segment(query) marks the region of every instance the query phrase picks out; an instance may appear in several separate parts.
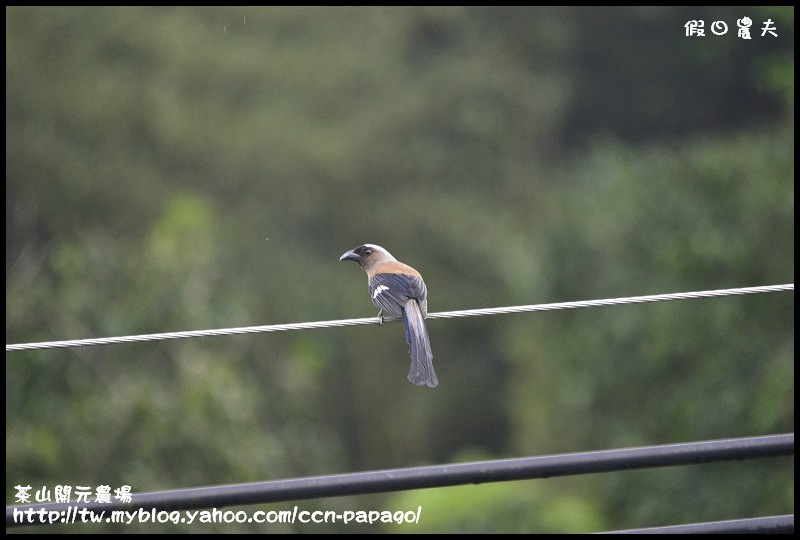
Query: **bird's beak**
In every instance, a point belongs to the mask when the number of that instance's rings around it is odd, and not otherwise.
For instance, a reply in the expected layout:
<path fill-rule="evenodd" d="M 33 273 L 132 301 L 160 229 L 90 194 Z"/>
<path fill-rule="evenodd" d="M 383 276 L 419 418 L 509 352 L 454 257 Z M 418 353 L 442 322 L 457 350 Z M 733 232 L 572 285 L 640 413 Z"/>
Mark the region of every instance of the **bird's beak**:
<path fill-rule="evenodd" d="M 351 250 L 345 253 L 340 257 L 339 262 L 349 260 L 358 261 L 360 260 L 360 256 L 353 251 Z"/>

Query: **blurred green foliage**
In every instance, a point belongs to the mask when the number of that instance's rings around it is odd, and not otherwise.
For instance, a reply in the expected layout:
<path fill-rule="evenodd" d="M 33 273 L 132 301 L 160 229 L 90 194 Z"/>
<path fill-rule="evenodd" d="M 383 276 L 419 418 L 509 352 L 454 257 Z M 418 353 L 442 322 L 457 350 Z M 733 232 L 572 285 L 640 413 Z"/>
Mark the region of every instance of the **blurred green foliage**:
<path fill-rule="evenodd" d="M 438 311 L 793 282 L 794 181 L 793 8 L 56 8 L 6 7 L 7 136 L 6 340 L 12 343 L 373 316 L 361 270 L 336 262 L 342 252 L 364 242 L 378 243 L 421 270 L 429 287 L 429 310 Z M 777 433 L 793 431 L 793 292 L 763 295 L 429 322 L 440 387 L 432 391 L 407 384 L 407 348 L 397 325 L 6 353 L 6 501 L 14 505 L 15 485 L 130 485 L 139 492 L 407 466 Z M 582 532 L 793 513 L 793 462 L 776 459 L 298 502 L 306 510 L 424 509 L 418 527 L 331 525 L 56 526 L 19 531 L 367 532 Z M 692 19 L 706 20 L 706 38 L 686 38 L 683 24 Z M 736 19 L 751 16 L 753 40 L 735 38 Z M 733 28 L 725 37 L 707 31 L 715 19 Z M 776 23 L 778 38 L 760 36 L 767 18 Z M 244 509 L 286 509 L 293 502 Z"/>

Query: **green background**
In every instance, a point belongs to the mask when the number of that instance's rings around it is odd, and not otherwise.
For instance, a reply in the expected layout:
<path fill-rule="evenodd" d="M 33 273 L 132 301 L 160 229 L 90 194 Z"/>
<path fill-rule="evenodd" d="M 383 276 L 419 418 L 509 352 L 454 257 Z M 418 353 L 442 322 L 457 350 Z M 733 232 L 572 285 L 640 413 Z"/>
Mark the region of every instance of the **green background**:
<path fill-rule="evenodd" d="M 380 244 L 425 275 L 431 312 L 774 284 L 793 283 L 794 139 L 793 8 L 23 8 L 6 8 L 6 342 L 17 343 L 375 316 L 362 270 L 337 260 L 343 252 L 365 242 Z M 741 297 L 428 321 L 440 387 L 422 389 L 407 383 L 408 349 L 397 324 L 10 353 L 6 357 L 6 502 L 15 504 L 16 485 L 129 486 L 140 492 L 370 470 L 790 432 L 794 429 L 793 291 Z M 783 458 L 297 502 L 307 510 L 423 510 L 420 525 L 314 525 L 74 526 L 18 529 L 33 531 L 354 532 L 586 532 L 793 513 L 793 459 Z M 703 18 L 707 36 L 686 38 L 685 23 Z M 751 17 L 751 41 L 736 37 L 736 20 Z M 731 28 L 723 37 L 710 33 L 711 22 L 722 20 Z M 292 508 L 289 503 L 244 507 L 247 512 Z M 760 34 L 769 19 L 778 36 Z"/>

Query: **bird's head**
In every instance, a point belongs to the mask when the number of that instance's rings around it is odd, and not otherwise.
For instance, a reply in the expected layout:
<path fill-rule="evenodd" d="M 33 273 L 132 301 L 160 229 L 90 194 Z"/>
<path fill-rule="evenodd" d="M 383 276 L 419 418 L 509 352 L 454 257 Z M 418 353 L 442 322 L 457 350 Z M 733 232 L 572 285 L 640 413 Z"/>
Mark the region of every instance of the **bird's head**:
<path fill-rule="evenodd" d="M 364 270 L 368 272 L 377 265 L 387 262 L 396 260 L 388 251 L 381 247 L 373 244 L 364 244 L 344 253 L 339 260 L 342 261 L 351 260 L 359 264 Z"/>

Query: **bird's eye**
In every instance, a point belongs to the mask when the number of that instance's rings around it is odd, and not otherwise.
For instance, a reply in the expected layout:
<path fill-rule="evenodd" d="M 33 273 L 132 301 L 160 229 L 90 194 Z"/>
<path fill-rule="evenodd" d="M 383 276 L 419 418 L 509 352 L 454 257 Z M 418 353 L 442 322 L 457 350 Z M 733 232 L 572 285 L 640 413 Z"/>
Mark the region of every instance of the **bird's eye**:
<path fill-rule="evenodd" d="M 371 249 L 365 249 L 364 252 L 364 254 L 368 256 L 369 255 L 373 252 L 372 251 Z"/>

